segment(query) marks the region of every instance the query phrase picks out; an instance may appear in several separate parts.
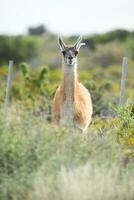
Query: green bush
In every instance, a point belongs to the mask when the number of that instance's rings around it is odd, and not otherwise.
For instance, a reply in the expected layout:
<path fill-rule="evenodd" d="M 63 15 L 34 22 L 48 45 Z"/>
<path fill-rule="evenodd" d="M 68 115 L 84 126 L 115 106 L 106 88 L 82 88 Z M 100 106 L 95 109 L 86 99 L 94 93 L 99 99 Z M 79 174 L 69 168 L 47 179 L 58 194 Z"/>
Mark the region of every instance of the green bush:
<path fill-rule="evenodd" d="M 118 139 L 120 139 L 125 138 L 123 139 L 129 138 L 133 138 L 134 141 L 134 114 L 132 109 L 134 108 L 128 104 L 124 105 L 126 106 L 121 106 L 116 109 L 117 114 L 118 118 L 118 125 L 119 123 L 117 130 L 115 130 L 119 133 L 117 135 Z"/>
<path fill-rule="evenodd" d="M 25 61 L 30 60 L 36 56 L 37 56 L 38 52 L 38 47 L 39 43 L 38 39 L 35 38 L 37 37 L 33 37 L 17 36 L 0 36 L 0 64 L 4 63 L 8 63 L 9 60 L 14 60 L 16 64 L 25 60 Z"/>
<path fill-rule="evenodd" d="M 128 51 L 128 53 L 130 57 L 130 58 L 134 59 L 134 37 L 129 37 L 126 41 L 125 46 Z"/>
<path fill-rule="evenodd" d="M 90 47 L 91 44 L 91 49 L 93 48 L 94 50 L 95 45 L 98 44 L 103 44 L 113 41 L 117 40 L 122 41 L 124 41 L 127 37 L 131 35 L 131 32 L 130 32 L 126 30 L 120 29 L 119 29 L 105 33 L 101 34 L 95 34 L 91 36 L 86 38 L 87 44 Z"/>
<path fill-rule="evenodd" d="M 110 85 L 108 83 L 98 88 L 96 86 L 94 82 L 95 81 L 84 81 L 84 84 L 85 86 L 89 91 L 91 95 L 93 104 L 93 116 L 101 116 L 102 112 L 106 114 L 107 116 L 109 112 L 110 115 L 109 111 L 110 111 L 108 100 L 103 94 L 103 91 L 104 87 L 108 87 L 109 90 Z"/>

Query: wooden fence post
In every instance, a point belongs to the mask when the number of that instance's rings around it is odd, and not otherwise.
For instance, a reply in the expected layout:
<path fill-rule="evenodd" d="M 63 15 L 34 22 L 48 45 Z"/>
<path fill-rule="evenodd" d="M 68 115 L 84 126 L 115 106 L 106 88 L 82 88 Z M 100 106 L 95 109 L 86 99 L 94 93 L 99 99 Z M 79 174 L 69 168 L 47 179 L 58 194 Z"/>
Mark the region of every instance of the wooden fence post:
<path fill-rule="evenodd" d="M 125 88 L 126 80 L 127 70 L 128 58 L 127 57 L 123 57 L 122 68 L 121 83 L 120 89 L 119 102 L 119 106 L 123 106 L 123 105 L 125 101 Z"/>
<path fill-rule="evenodd" d="M 4 116 L 6 117 L 7 116 L 7 112 L 9 104 L 11 92 L 11 84 L 12 74 L 13 66 L 13 62 L 11 59 L 9 62 L 8 72 L 7 81 L 6 90 L 6 94 L 4 104 Z"/>

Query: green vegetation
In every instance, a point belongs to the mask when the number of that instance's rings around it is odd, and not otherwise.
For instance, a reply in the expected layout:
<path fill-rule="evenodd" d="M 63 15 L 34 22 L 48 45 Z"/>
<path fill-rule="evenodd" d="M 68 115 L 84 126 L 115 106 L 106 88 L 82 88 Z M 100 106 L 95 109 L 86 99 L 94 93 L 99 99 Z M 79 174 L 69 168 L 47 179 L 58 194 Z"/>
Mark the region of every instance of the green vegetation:
<path fill-rule="evenodd" d="M 89 45 L 89 49 L 90 47 L 90 44 L 92 44 L 92 45 L 91 49 L 93 46 L 94 48 L 96 44 L 101 44 L 99 43 L 103 44 L 116 40 L 120 41 L 124 41 L 127 38 L 132 36 L 133 38 L 134 34 L 133 32 L 130 32 L 126 30 L 118 29 L 120 30 L 111 31 L 107 33 L 101 34 L 96 34 L 92 36 L 88 37 L 87 38 L 85 41 L 86 43 L 86 40 Z"/>
<path fill-rule="evenodd" d="M 39 38 L 33 37 L 15 36 L 0 36 L 0 64 L 6 63 L 10 60 L 14 60 L 18 65 L 18 63 L 23 61 L 24 60 L 31 60 L 35 55 L 36 57 L 38 52 L 37 50 L 39 47 Z"/>
<path fill-rule="evenodd" d="M 134 193 L 133 187 L 134 181 L 133 159 L 134 153 L 133 148 L 134 140 L 129 133 L 134 134 L 134 117 L 129 115 L 129 109 L 126 107 L 118 111 L 119 115 L 118 119 L 111 119 L 104 121 L 94 119 L 92 124 L 86 134 L 83 135 L 76 130 L 70 129 L 66 127 L 60 127 L 54 126 L 46 121 L 45 117 L 34 116 L 23 109 L 19 104 L 20 112 L 14 105 L 8 119 L 11 124 L 4 124 L 3 119 L 0 120 L 0 199 L 4 200 L 11 199 L 23 200 L 36 199 L 58 199 L 105 199 L 133 199 Z M 128 122 L 127 126 L 122 133 L 122 128 L 124 125 L 124 119 Z"/>
<path fill-rule="evenodd" d="M 0 64 L 6 63 L 7 64 L 10 59 L 14 60 L 17 65 L 21 62 L 26 61 L 33 66 L 39 65 L 44 63 L 52 68 L 58 67 L 61 63 L 60 60 L 57 42 L 57 36 L 54 35 L 48 32 L 45 27 L 41 25 L 41 26 L 33 28 L 29 28 L 30 36 L 0 36 Z M 94 67 L 92 66 L 100 65 L 106 67 L 112 64 L 119 63 L 121 62 L 121 58 L 125 55 L 132 59 L 134 58 L 133 52 L 134 48 L 134 32 L 130 32 L 126 30 L 115 30 L 107 33 L 101 34 L 96 34 L 89 36 L 84 36 L 82 41 L 86 43 L 86 47 L 81 48 L 81 59 L 79 59 L 79 66 L 83 68 Z M 64 40 L 68 43 L 75 43 L 78 36 L 74 36 Z"/>
<path fill-rule="evenodd" d="M 94 110 L 93 121 L 86 133 L 82 134 L 76 129 L 71 129 L 66 126 L 51 124 L 51 106 L 54 93 L 60 81 L 61 75 L 61 60 L 60 53 L 57 47 L 57 37 L 47 34 L 43 36 L 28 36 L 10 37 L 0 36 L 0 42 L 1 47 L 0 52 L 1 67 L 0 65 L 0 170 L 0 200 L 49 200 L 53 199 L 58 200 L 101 200 L 111 200 L 115 199 L 120 200 L 133 200 L 134 196 L 134 192 L 133 188 L 134 182 L 134 106 L 133 102 L 134 96 L 134 69 L 133 44 L 134 39 L 133 32 L 129 32 L 124 30 L 120 30 L 100 35 L 96 35 L 84 38 L 89 46 L 81 50 L 78 60 L 79 65 L 78 70 L 79 80 L 90 90 L 92 98 Z M 126 91 L 126 104 L 122 107 L 118 107 L 118 100 L 120 87 L 121 67 L 121 63 L 123 55 L 128 55 L 129 57 Z M 6 63 L 10 59 L 15 59 L 15 64 L 13 74 L 11 90 L 11 100 L 6 118 L 3 112 L 3 106 L 5 95 L 6 81 L 8 68 Z M 76 36 L 69 38 L 68 42 L 75 42 Z"/>

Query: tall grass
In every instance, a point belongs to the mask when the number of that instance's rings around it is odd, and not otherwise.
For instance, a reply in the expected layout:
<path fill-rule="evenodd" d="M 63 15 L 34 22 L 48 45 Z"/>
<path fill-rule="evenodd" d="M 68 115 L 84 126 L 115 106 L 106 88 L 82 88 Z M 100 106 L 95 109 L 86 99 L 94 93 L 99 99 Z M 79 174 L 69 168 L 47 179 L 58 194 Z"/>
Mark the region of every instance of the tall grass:
<path fill-rule="evenodd" d="M 23 111 L 19 113 L 15 110 L 14 112 L 12 111 L 6 121 L 1 116 L 0 123 L 0 199 L 5 200 L 45 200 L 49 200 L 53 199 L 58 200 L 62 199 L 69 200 L 80 200 L 101 199 L 105 200 L 110 199 L 129 200 L 133 199 L 134 195 L 133 187 L 134 183 L 133 152 L 131 143 L 124 146 L 124 143 L 121 143 L 122 140 L 118 140 L 118 135 L 122 129 L 121 123 L 122 125 L 123 123 L 119 113 L 118 119 L 110 119 L 106 121 L 99 120 L 99 127 L 98 122 L 95 118 L 85 135 L 76 130 L 63 126 L 57 126 L 47 122 L 44 116 L 35 116 L 31 113 L 25 112 Z M 133 116 L 128 115 L 128 111 L 125 110 L 124 117 L 134 120 Z M 126 132 L 134 131 L 133 127 L 127 127 Z M 122 135 L 119 136 L 123 139 L 127 138 Z"/>

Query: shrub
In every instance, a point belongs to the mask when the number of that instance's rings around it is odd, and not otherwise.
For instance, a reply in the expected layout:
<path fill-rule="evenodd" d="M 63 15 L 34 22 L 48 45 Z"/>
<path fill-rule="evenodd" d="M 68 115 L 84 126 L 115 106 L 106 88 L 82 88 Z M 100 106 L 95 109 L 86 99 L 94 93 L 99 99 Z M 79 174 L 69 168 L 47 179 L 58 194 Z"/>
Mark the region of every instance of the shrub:
<path fill-rule="evenodd" d="M 38 52 L 38 45 L 39 43 L 37 39 L 33 37 L 17 36 L 0 36 L 0 64 L 4 63 L 8 63 L 9 60 L 14 60 L 16 64 L 23 61 L 24 60 L 30 60 L 34 57 L 37 56 Z"/>
<path fill-rule="evenodd" d="M 127 48 L 129 56 L 130 56 L 130 58 L 134 59 L 134 37 L 130 37 L 126 40 L 125 47 Z"/>

